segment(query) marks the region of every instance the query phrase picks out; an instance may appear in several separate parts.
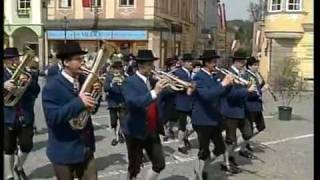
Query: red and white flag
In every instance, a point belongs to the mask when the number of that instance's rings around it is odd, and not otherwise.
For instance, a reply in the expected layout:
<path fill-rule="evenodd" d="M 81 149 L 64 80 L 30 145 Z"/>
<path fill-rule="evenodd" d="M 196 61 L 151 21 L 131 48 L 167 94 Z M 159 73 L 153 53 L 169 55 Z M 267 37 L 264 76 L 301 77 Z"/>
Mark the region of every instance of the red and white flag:
<path fill-rule="evenodd" d="M 226 29 L 226 17 L 225 8 L 225 4 L 223 2 L 219 1 L 217 7 L 218 5 L 218 15 L 220 23 L 220 26 L 221 30 L 225 31 Z"/>

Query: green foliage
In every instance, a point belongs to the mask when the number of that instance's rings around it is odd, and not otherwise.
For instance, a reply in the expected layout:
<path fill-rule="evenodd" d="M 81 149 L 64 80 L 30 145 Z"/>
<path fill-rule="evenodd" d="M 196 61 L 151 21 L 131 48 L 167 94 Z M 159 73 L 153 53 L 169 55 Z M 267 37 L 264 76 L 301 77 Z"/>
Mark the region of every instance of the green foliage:
<path fill-rule="evenodd" d="M 302 90 L 303 92 L 303 87 L 304 83 L 303 78 L 299 73 L 299 69 L 298 67 L 300 63 L 300 62 L 297 58 L 293 57 L 287 57 L 282 60 L 276 63 L 275 67 L 272 69 L 272 73 L 270 74 L 269 75 L 270 84 L 273 90 L 278 94 L 279 94 L 282 100 L 282 105 L 285 106 L 289 106 L 293 100 L 297 97 L 300 97 Z"/>
<path fill-rule="evenodd" d="M 235 39 L 239 40 L 242 47 L 246 49 L 249 52 L 251 52 L 252 46 L 252 40 L 253 28 L 253 24 L 251 21 L 235 20 L 231 20 L 233 21 L 228 21 L 227 24 L 228 29 L 226 30 L 229 32 L 234 32 L 235 34 Z"/>

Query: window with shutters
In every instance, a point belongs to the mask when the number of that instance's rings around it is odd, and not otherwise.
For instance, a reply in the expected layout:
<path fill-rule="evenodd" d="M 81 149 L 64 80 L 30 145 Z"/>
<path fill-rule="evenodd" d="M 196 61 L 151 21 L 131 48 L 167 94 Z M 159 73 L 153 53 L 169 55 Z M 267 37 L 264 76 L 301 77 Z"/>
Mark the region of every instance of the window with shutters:
<path fill-rule="evenodd" d="M 71 8 L 72 4 L 72 0 L 59 0 L 59 7 L 62 8 Z"/>
<path fill-rule="evenodd" d="M 18 15 L 29 15 L 29 14 L 31 7 L 31 0 L 18 0 L 17 6 L 19 7 L 17 9 Z"/>

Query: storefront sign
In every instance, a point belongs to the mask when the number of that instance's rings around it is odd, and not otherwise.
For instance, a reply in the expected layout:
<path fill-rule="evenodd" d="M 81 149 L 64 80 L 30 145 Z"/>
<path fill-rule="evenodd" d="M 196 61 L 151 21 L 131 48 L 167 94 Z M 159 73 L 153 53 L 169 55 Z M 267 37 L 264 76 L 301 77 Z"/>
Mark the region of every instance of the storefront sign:
<path fill-rule="evenodd" d="M 98 31 L 90 30 L 82 31 L 78 30 L 70 31 L 62 31 L 64 30 L 52 31 L 54 30 L 46 32 L 48 33 L 48 39 L 51 40 L 64 40 L 66 36 L 67 41 L 68 40 L 147 40 L 147 31 Z"/>

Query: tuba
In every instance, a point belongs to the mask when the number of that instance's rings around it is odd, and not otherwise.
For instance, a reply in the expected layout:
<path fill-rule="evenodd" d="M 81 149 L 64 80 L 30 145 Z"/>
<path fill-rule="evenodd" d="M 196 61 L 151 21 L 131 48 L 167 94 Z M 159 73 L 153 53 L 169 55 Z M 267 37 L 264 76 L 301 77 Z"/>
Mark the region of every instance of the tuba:
<path fill-rule="evenodd" d="M 86 74 L 87 76 L 81 88 L 80 93 L 87 93 L 91 95 L 95 100 L 97 102 L 98 102 L 102 95 L 102 91 L 96 91 L 93 86 L 96 82 L 101 82 L 101 84 L 103 84 L 101 79 L 98 74 L 99 71 L 105 62 L 103 58 L 105 49 L 105 45 L 103 45 L 98 52 L 94 62 L 91 70 L 88 69 L 82 66 L 80 69 L 81 73 Z M 81 130 L 82 129 L 86 126 L 91 113 L 91 110 L 87 109 L 83 111 L 82 111 L 77 118 L 74 118 L 69 121 L 70 124 L 73 129 Z"/>
<path fill-rule="evenodd" d="M 29 86 L 31 82 L 31 80 L 28 83 L 24 84 L 23 85 L 19 79 L 22 74 L 27 75 L 29 79 L 33 78 L 29 72 L 25 71 L 26 67 L 33 61 L 37 61 L 39 59 L 35 56 L 35 52 L 33 50 L 29 49 L 23 56 L 21 62 L 14 72 L 10 80 L 14 80 L 13 81 L 17 88 L 15 90 L 11 91 L 9 91 L 5 90 L 4 95 L 4 105 L 10 107 L 12 107 L 16 105 L 19 101 Z"/>

